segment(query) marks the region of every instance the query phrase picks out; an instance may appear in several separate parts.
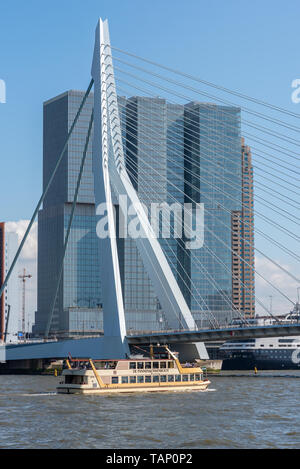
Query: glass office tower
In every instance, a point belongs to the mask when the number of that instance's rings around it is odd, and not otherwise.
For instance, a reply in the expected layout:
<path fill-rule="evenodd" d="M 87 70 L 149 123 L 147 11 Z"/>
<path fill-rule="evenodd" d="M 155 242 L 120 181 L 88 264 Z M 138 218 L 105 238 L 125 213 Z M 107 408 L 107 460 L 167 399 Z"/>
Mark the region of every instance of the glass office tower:
<path fill-rule="evenodd" d="M 209 316 L 205 311 L 211 312 L 216 320 L 221 324 L 228 322 L 232 317 L 232 285 L 231 216 L 233 211 L 241 210 L 242 206 L 241 144 L 240 129 L 240 108 L 201 103 L 189 103 L 185 108 L 185 197 L 204 204 L 204 243 L 202 248 L 185 253 L 188 257 L 191 288 L 190 307 L 198 324 L 206 324 Z"/>
<path fill-rule="evenodd" d="M 232 256 L 232 213 L 242 210 L 242 181 L 240 115 L 240 108 L 193 102 L 184 106 L 167 103 L 164 99 L 157 98 L 136 97 L 120 102 L 127 169 L 142 202 L 150 208 L 150 203 L 190 204 L 192 214 L 196 208 L 196 204 L 204 204 L 204 245 L 196 249 L 186 249 L 187 236 L 180 239 L 172 238 L 165 239 L 160 235 L 160 242 L 181 290 L 199 326 L 210 324 L 211 313 L 220 324 L 230 321 L 233 315 Z M 119 252 L 127 326 L 128 328 L 138 330 L 154 330 L 167 328 L 168 326 L 147 274 L 144 268 L 133 239 L 121 240 Z M 180 317 L 177 326 L 181 327 Z M 170 220 L 174 222 L 175 215 Z"/>
<path fill-rule="evenodd" d="M 133 185 L 137 191 L 140 199 L 148 209 L 150 215 L 150 204 L 166 201 L 167 195 L 167 182 L 166 178 L 167 164 L 167 157 L 166 134 L 167 125 L 165 100 L 159 98 L 133 97 L 119 102 L 123 131 L 126 166 Z M 127 329 L 142 330 L 156 330 L 165 326 L 164 319 L 159 302 L 156 296 L 151 282 L 145 270 L 134 239 L 126 238 L 119 249 L 119 258 L 122 266 L 121 275 L 123 291 L 123 296 Z"/>
<path fill-rule="evenodd" d="M 191 213 L 195 214 L 196 204 L 204 204 L 204 243 L 197 249 L 187 249 L 188 234 L 184 230 L 183 214 L 170 210 L 170 237 L 164 238 L 162 234 L 162 212 L 159 218 L 159 239 L 181 291 L 199 326 L 210 324 L 211 314 L 223 325 L 232 318 L 234 308 L 242 310 L 233 293 L 236 287 L 232 279 L 233 270 L 237 279 L 248 281 L 241 269 L 236 266 L 235 246 L 234 242 L 237 226 L 233 221 L 242 210 L 245 165 L 241 162 L 242 155 L 245 161 L 245 151 L 241 151 L 240 108 L 193 102 L 186 105 L 168 103 L 165 99 L 135 96 L 130 98 L 118 97 L 126 164 L 130 178 L 142 201 L 150 211 L 150 203 L 179 204 L 181 208 L 189 203 Z M 94 198 L 94 180 L 92 170 L 92 153 L 90 144 L 64 267 L 63 277 L 52 323 L 52 331 L 72 333 L 89 333 L 99 331 L 102 327 L 101 304 L 101 276 L 99 259 Z M 39 213 L 38 272 L 38 307 L 35 331 L 42 333 L 45 327 L 56 284 L 62 254 L 63 242 L 67 227 L 94 97 L 90 95 L 72 137 L 59 171 Z M 118 237 L 117 241 L 127 330 L 153 330 L 168 329 L 168 324 L 140 256 L 134 239 Z M 68 132 L 84 92 L 70 91 L 44 103 L 44 188 L 66 139 Z M 179 221 L 184 237 L 174 238 L 174 223 Z M 116 209 L 118 223 L 118 200 L 115 194 L 113 199 Z M 178 329 L 183 325 L 178 317 Z M 248 262 L 254 263 L 252 256 Z"/>
<path fill-rule="evenodd" d="M 50 331 L 57 334 L 98 333 L 102 328 L 101 293 L 101 284 L 99 268 L 99 258 L 97 242 L 94 194 L 94 180 L 92 170 L 92 135 L 91 137 L 77 201 L 75 213 L 63 267 L 63 273 Z M 45 329 L 56 286 L 59 271 L 62 260 L 64 240 L 68 225 L 76 185 L 93 104 L 93 96 L 89 95 L 70 140 L 60 167 L 47 194 L 38 218 L 38 304 L 34 332 L 42 335 Z M 67 137 L 68 132 L 84 95 L 82 91 L 69 91 L 44 103 L 43 158 L 43 188 L 47 184 Z"/>

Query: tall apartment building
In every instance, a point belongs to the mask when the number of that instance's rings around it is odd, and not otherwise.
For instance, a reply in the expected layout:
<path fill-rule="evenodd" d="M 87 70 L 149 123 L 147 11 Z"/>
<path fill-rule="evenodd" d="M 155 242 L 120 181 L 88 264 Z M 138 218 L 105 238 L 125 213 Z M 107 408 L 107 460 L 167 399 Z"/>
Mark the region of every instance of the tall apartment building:
<path fill-rule="evenodd" d="M 11 275 L 0 301 L 0 340 L 4 340 L 8 343 L 14 343 L 18 341 L 19 321 L 20 317 L 19 304 L 19 298 L 18 267 L 18 262 Z M 18 248 L 18 237 L 16 233 L 8 232 L 3 221 L 0 225 L 0 286 L 2 285 L 14 258 L 15 255 Z"/>
<path fill-rule="evenodd" d="M 255 314 L 255 274 L 253 268 L 255 264 L 254 249 L 254 229 L 253 200 L 253 172 L 251 150 L 249 146 L 245 145 L 244 137 L 242 138 L 241 155 L 242 181 L 242 210 L 232 212 L 232 248 L 233 252 L 232 259 L 232 269 L 233 273 L 232 280 L 232 296 L 234 308 L 240 312 L 246 317 L 253 317 Z"/>
<path fill-rule="evenodd" d="M 63 272 L 50 331 L 62 334 L 93 333 L 102 330 L 101 287 L 97 243 L 94 192 L 94 180 L 92 170 L 92 137 L 88 149 L 71 232 L 63 266 Z M 82 111 L 69 143 L 60 167 L 47 194 L 38 217 L 38 293 L 35 323 L 33 330 L 35 334 L 44 334 L 56 287 L 58 275 L 62 260 L 64 241 L 70 216 L 73 199 L 93 104 L 93 96 L 90 94 Z M 68 133 L 84 94 L 80 91 L 68 91 L 44 103 L 43 112 L 43 188 L 48 182 L 52 171 L 67 138 Z"/>

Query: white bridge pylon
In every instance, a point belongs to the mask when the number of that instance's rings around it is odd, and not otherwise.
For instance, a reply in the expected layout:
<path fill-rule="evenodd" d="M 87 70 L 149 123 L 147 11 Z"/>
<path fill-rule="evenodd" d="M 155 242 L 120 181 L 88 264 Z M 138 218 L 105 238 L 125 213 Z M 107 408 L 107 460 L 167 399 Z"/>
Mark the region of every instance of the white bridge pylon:
<path fill-rule="evenodd" d="M 196 325 L 194 319 L 175 278 L 154 231 L 151 226 L 144 209 L 126 171 L 120 120 L 109 36 L 108 21 L 99 19 L 95 35 L 95 43 L 92 70 L 92 77 L 94 81 L 94 130 L 93 153 L 93 166 L 95 181 L 95 199 L 96 205 L 106 202 L 109 235 L 108 239 L 101 239 L 101 260 L 104 284 L 102 283 L 104 320 L 104 336 L 119 336 L 126 348 L 126 329 L 123 298 L 117 248 L 116 226 L 112 198 L 111 187 L 117 195 L 127 195 L 126 199 L 134 208 L 140 224 L 142 236 L 135 240 L 145 268 L 152 282 L 156 294 L 164 311 L 169 326 L 174 329 L 178 329 L 179 319 L 185 329 L 195 329 Z M 124 211 L 128 208 L 120 206 L 120 210 Z"/>

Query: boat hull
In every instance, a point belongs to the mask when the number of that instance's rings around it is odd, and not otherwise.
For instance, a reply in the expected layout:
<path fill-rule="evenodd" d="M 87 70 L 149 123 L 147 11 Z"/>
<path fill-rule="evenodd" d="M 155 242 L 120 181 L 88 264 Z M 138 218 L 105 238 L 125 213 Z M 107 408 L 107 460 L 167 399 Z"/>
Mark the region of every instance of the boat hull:
<path fill-rule="evenodd" d="M 137 393 L 162 392 L 179 392 L 198 391 L 202 391 L 206 390 L 211 381 L 206 380 L 196 385 L 161 386 L 145 387 L 147 386 L 139 387 L 108 388 L 101 389 L 97 388 L 89 388 L 77 387 L 73 386 L 61 385 L 57 387 L 57 393 L 62 394 L 100 394 Z"/>
<path fill-rule="evenodd" d="M 277 358 L 263 357 L 259 357 L 254 353 L 243 353 L 242 356 L 234 356 L 230 358 L 223 358 L 222 370 L 226 370 L 230 371 L 237 370 L 253 370 L 255 367 L 259 370 L 295 370 L 300 369 L 300 363 L 296 363 L 293 361 L 291 356 L 281 359 Z"/>

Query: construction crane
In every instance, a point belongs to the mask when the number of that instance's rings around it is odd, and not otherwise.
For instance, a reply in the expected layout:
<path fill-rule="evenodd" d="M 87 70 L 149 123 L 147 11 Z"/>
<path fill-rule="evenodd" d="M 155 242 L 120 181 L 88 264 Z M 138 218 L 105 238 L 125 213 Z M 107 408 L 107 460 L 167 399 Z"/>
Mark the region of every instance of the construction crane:
<path fill-rule="evenodd" d="M 22 281 L 23 285 L 22 288 L 22 328 L 23 340 L 25 340 L 25 291 L 26 279 L 32 278 L 32 275 L 30 274 L 26 274 L 26 270 L 24 267 L 22 276 L 21 274 L 19 277 Z"/>

